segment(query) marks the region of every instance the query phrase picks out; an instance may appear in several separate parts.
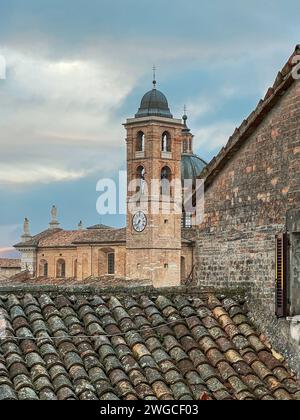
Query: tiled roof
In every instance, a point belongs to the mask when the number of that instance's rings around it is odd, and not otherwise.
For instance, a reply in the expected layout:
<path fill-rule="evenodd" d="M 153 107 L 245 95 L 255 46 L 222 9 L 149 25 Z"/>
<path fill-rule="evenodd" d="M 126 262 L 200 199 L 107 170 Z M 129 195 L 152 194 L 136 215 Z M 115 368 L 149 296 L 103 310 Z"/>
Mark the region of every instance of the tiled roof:
<path fill-rule="evenodd" d="M 96 244 L 105 243 L 126 243 L 126 228 L 114 228 L 104 227 L 102 228 L 92 228 L 84 230 L 78 230 L 70 231 L 59 229 L 49 229 L 35 236 L 29 241 L 15 245 L 17 248 L 22 246 L 49 247 L 73 247 L 79 244 L 88 244 L 92 243 Z M 191 242 L 188 238 L 184 238 L 187 236 L 186 230 L 183 230 L 183 243 L 189 243 Z"/>
<path fill-rule="evenodd" d="M 241 305 L 231 298 L 218 299 L 213 295 L 201 295 L 181 290 L 169 292 L 150 289 L 122 292 L 115 289 L 104 291 L 77 289 L 61 292 L 29 290 L 24 288 L 18 291 L 0 290 L 0 312 L 7 325 L 7 336 L 0 340 L 0 399 L 41 400 L 69 399 L 90 400 L 156 400 L 206 400 L 210 399 L 261 400 L 279 400 L 300 399 L 300 387 L 284 363 L 274 356 L 269 348 L 252 326 Z"/>
<path fill-rule="evenodd" d="M 23 285 L 30 286 L 28 285 L 36 286 L 49 285 L 49 284 L 57 286 L 70 286 L 75 284 L 79 286 L 94 286 L 105 285 L 106 288 L 117 287 L 124 287 L 126 284 L 126 288 L 142 286 L 149 286 L 153 283 L 148 279 L 140 280 L 142 279 L 130 279 L 123 277 L 108 275 L 104 275 L 99 277 L 95 277 L 91 276 L 80 280 L 76 279 L 73 277 L 61 279 L 57 278 L 34 277 L 27 271 L 23 271 L 11 277 L 2 279 L 0 274 L 0 289 L 2 285 L 9 286 L 19 286 Z"/>
<path fill-rule="evenodd" d="M 205 188 L 209 187 L 215 178 L 221 171 L 228 161 L 239 149 L 260 124 L 266 116 L 273 108 L 282 97 L 282 96 L 295 81 L 295 79 L 292 74 L 293 68 L 296 64 L 293 60 L 295 56 L 300 54 L 300 45 L 297 45 L 294 52 L 277 76 L 273 86 L 269 88 L 264 98 L 260 100 L 255 110 L 250 114 L 248 118 L 244 120 L 240 127 L 235 130 L 225 147 L 223 147 L 218 155 L 212 159 L 210 163 L 206 167 L 198 177 L 205 180 Z"/>
<path fill-rule="evenodd" d="M 126 241 L 126 228 L 118 229 L 111 228 L 109 229 L 94 229 L 82 231 L 81 230 L 80 234 L 74 241 L 75 244 L 98 243 L 111 243 L 116 242 L 118 243 Z"/>
<path fill-rule="evenodd" d="M 21 268 L 21 260 L 19 259 L 14 259 L 0 258 L 0 268 Z"/>
<path fill-rule="evenodd" d="M 59 229 L 48 229 L 32 237 L 29 241 L 23 242 L 21 242 L 15 245 L 16 248 L 20 247 L 20 248 L 25 246 L 28 247 L 35 247 L 39 245 L 40 240 L 50 237 L 61 231 L 61 229 L 57 228 Z"/>
<path fill-rule="evenodd" d="M 69 231 L 60 229 L 48 229 L 34 236 L 28 241 L 19 243 L 14 246 L 18 248 L 23 247 L 70 247 L 75 246 L 75 244 L 95 243 L 126 242 L 126 229 L 113 229 L 115 228 L 99 229 L 94 229 Z"/>
<path fill-rule="evenodd" d="M 74 242 L 80 235 L 83 231 L 76 230 L 72 231 L 60 230 L 53 235 L 45 237 L 40 240 L 38 244 L 39 247 L 70 247 L 74 246 Z"/>
<path fill-rule="evenodd" d="M 99 229 L 101 230 L 106 229 L 114 229 L 111 227 L 106 225 L 100 224 L 96 224 L 98 225 L 94 225 L 87 228 L 88 230 Z"/>

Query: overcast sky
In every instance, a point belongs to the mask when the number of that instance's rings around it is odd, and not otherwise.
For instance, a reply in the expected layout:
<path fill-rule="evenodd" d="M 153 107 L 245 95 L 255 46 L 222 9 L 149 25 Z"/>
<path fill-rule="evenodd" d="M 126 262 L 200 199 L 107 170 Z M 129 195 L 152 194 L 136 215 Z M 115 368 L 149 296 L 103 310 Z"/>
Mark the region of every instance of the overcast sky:
<path fill-rule="evenodd" d="M 6 80 L 0 80 L 0 255 L 8 255 L 11 247 L 20 237 L 23 217 L 29 217 L 33 234 L 48 227 L 50 206 L 55 203 L 59 210 L 59 220 L 65 228 L 73 230 L 81 218 L 86 226 L 100 222 L 118 226 L 125 222 L 121 217 L 100 217 L 96 211 L 96 182 L 102 177 L 115 177 L 120 169 L 125 167 L 125 134 L 122 123 L 137 112 L 142 95 L 151 88 L 153 63 L 157 66 L 158 87 L 167 95 L 173 115 L 182 117 L 184 104 L 187 104 L 190 126 L 195 136 L 195 151 L 208 162 L 225 143 L 234 130 L 252 111 L 300 40 L 299 28 L 300 2 L 272 0 L 258 1 L 213 0 L 209 2 L 200 0 L 60 0 L 0 0 L 0 56 L 4 56 L 8 67 Z"/>

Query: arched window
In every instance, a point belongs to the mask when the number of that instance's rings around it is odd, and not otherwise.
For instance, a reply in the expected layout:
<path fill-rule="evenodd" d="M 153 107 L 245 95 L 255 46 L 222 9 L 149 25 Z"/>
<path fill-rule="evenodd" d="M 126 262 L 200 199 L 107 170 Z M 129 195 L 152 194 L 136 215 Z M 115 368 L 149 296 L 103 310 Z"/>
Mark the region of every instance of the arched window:
<path fill-rule="evenodd" d="M 66 274 L 66 264 L 64 259 L 59 259 L 57 262 L 56 273 L 56 277 L 59 278 L 65 278 Z"/>
<path fill-rule="evenodd" d="M 137 169 L 136 175 L 137 179 L 137 192 L 141 192 L 142 195 L 144 193 L 145 181 L 145 169 L 143 166 L 139 166 Z"/>
<path fill-rule="evenodd" d="M 145 136 L 143 132 L 141 131 L 140 131 L 137 136 L 136 145 L 136 152 L 144 152 L 145 148 Z"/>
<path fill-rule="evenodd" d="M 107 256 L 108 273 L 110 275 L 116 274 L 115 273 L 115 253 L 108 253 Z"/>
<path fill-rule="evenodd" d="M 185 257 L 181 257 L 181 280 L 184 281 L 186 280 L 186 264 Z"/>
<path fill-rule="evenodd" d="M 170 183 L 172 179 L 172 175 L 171 170 L 168 166 L 166 166 L 162 168 L 161 175 L 161 180 L 165 180 L 165 179 L 169 181 Z"/>
<path fill-rule="evenodd" d="M 39 276 L 42 277 L 48 277 L 48 262 L 46 260 L 42 260 L 40 261 L 39 270 Z"/>
<path fill-rule="evenodd" d="M 165 152 L 171 152 L 171 137 L 169 133 L 167 131 L 163 133 L 162 138 L 162 151 Z"/>
<path fill-rule="evenodd" d="M 139 166 L 137 169 L 137 178 L 139 179 L 143 179 L 144 181 L 145 177 L 145 168 L 143 166 Z"/>
<path fill-rule="evenodd" d="M 161 173 L 161 194 L 164 195 L 171 195 L 171 188 L 172 174 L 171 169 L 167 166 L 166 166 L 162 168 Z"/>

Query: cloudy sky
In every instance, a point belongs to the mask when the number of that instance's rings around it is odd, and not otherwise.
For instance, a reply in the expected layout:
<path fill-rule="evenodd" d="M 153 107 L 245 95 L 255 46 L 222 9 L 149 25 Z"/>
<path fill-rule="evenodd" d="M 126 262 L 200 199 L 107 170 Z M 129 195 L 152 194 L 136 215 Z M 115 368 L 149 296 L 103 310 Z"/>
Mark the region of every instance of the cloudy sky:
<path fill-rule="evenodd" d="M 125 167 L 125 135 L 122 123 L 136 112 L 142 95 L 151 88 L 153 62 L 157 67 L 158 86 L 167 95 L 173 115 L 181 117 L 185 103 L 188 109 L 190 126 L 195 134 L 196 152 L 208 161 L 215 155 L 235 129 L 252 110 L 300 40 L 299 26 L 300 2 L 295 0 L 280 1 L 196 0 L 79 0 L 0 0 L 0 56 L 4 57 L 7 64 L 6 79 L 0 81 L 0 255 L 11 255 L 11 245 L 16 242 L 21 234 L 23 217 L 30 217 L 32 234 L 47 228 L 50 206 L 55 203 L 59 210 L 59 219 L 63 227 L 72 230 L 82 218 L 86 226 L 99 222 L 108 223 L 118 226 L 125 222 L 122 217 L 100 217 L 96 210 L 97 193 L 96 182 L 103 177 L 116 177 L 119 170 Z"/>

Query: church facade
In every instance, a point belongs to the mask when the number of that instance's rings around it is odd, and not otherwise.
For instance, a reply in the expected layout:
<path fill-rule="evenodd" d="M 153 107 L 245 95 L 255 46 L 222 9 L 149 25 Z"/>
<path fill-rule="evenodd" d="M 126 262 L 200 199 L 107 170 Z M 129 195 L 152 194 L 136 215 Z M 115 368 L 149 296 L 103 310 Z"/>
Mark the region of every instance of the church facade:
<path fill-rule="evenodd" d="M 25 218 L 23 238 L 15 247 L 21 254 L 22 271 L 28 270 L 33 278 L 73 279 L 81 281 L 92 277 L 104 280 L 108 278 L 131 279 L 158 287 L 180 286 L 180 284 L 193 281 L 195 262 L 194 257 L 195 245 L 190 213 L 186 213 L 182 203 L 184 182 L 187 178 L 194 184 L 197 177 L 206 165 L 204 161 L 193 153 L 193 136 L 188 127 L 186 114 L 182 119 L 173 118 L 165 95 L 157 89 L 155 80 L 152 90 L 145 94 L 135 117 L 128 119 L 124 125 L 126 131 L 128 188 L 127 201 L 127 223 L 125 228 L 118 229 L 98 224 L 84 230 L 81 223 L 76 230 L 68 231 L 61 229 L 57 220 L 57 209 L 52 207 L 49 228 L 32 237 L 29 230 L 29 221 Z M 151 182 L 156 179 L 158 183 Z"/>

